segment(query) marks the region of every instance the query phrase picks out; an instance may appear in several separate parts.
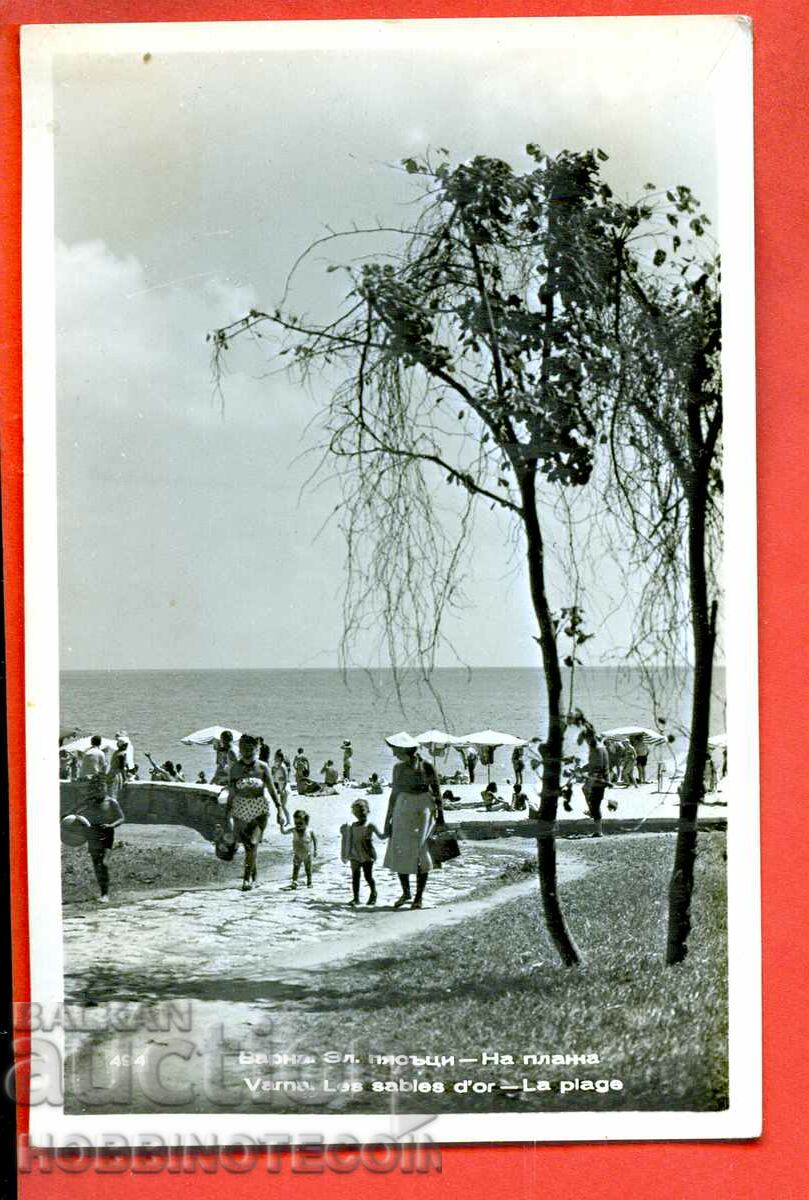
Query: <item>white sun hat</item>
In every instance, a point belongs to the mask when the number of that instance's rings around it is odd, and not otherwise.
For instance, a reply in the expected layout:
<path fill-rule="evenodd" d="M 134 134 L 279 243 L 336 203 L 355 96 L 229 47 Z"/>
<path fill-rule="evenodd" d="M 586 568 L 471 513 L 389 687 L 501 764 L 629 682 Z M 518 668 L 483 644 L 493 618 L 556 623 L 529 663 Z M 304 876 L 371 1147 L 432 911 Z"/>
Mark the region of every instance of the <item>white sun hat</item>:
<path fill-rule="evenodd" d="M 405 731 L 400 732 L 385 738 L 386 743 L 392 748 L 411 749 L 418 749 L 420 745 L 419 741 Z"/>

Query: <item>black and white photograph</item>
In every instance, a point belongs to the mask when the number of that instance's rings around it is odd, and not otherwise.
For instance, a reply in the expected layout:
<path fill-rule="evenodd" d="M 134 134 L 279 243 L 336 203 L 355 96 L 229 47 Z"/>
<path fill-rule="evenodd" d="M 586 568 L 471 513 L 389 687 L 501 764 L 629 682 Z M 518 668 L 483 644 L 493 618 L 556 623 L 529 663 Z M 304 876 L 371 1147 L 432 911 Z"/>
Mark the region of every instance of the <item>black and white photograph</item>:
<path fill-rule="evenodd" d="M 760 1088 L 751 35 L 742 17 L 665 17 L 28 27 L 23 31 L 26 638 L 31 997 L 60 1079 L 30 1117 L 34 1140 L 147 1128 L 207 1145 L 246 1133 L 376 1141 L 422 1127 L 435 1142 L 755 1137 L 760 1131 Z"/>

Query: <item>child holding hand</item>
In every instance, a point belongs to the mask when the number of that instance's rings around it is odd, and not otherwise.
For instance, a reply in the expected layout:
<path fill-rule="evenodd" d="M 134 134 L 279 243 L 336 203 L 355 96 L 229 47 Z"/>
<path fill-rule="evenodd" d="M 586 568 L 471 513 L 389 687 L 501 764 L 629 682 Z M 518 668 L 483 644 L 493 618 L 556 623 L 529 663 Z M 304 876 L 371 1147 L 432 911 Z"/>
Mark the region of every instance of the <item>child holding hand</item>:
<path fill-rule="evenodd" d="M 373 864 L 376 859 L 376 853 L 373 843 L 373 834 L 384 840 L 386 835 L 367 821 L 369 813 L 369 804 L 363 799 L 358 799 L 351 806 L 352 813 L 356 819 L 351 825 L 346 824 L 341 827 L 343 838 L 343 860 L 349 862 L 351 870 L 353 899 L 349 902 L 349 907 L 356 907 L 359 902 L 360 879 L 362 874 L 370 890 L 366 905 L 376 905 L 377 893 L 373 873 Z"/>
<path fill-rule="evenodd" d="M 312 857 L 317 854 L 317 841 L 315 833 L 309 829 L 310 816 L 305 810 L 294 810 L 291 826 L 281 829 L 281 833 L 292 835 L 293 864 L 291 888 L 296 889 L 301 866 L 304 867 L 307 887 L 312 887 Z"/>

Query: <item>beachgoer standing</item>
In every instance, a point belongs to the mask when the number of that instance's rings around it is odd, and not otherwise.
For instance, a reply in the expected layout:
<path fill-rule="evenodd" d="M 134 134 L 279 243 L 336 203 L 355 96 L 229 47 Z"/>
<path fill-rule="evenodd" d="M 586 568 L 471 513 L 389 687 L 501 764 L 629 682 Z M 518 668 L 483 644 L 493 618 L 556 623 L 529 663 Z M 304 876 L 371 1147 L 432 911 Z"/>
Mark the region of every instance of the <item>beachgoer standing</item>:
<path fill-rule="evenodd" d="M 635 752 L 639 784 L 644 785 L 647 783 L 646 772 L 646 767 L 648 762 L 649 746 L 649 741 L 645 733 L 633 735 L 631 739 Z"/>
<path fill-rule="evenodd" d="M 717 791 L 718 782 L 716 766 L 711 747 L 708 747 L 705 761 L 704 778 L 703 783 L 705 792 L 709 793 Z"/>
<path fill-rule="evenodd" d="M 588 809 L 595 826 L 593 837 L 602 837 L 602 827 L 601 806 L 609 776 L 609 760 L 606 748 L 589 725 L 584 730 L 584 739 L 588 747 L 588 758 L 584 788 L 584 794 Z"/>
<path fill-rule="evenodd" d="M 90 824 L 87 836 L 87 845 L 100 892 L 99 899 L 100 903 L 107 903 L 109 898 L 109 860 L 114 842 L 114 829 L 125 821 L 124 814 L 116 798 L 104 795 L 103 784 L 104 775 L 97 775 L 92 778 L 103 781 L 100 792 L 96 787 L 96 794 L 79 814 L 87 819 Z"/>
<path fill-rule="evenodd" d="M 310 820 L 309 814 L 304 810 L 294 810 L 291 826 L 281 829 L 282 834 L 291 834 L 293 839 L 292 847 L 293 851 L 292 879 L 291 888 L 296 890 L 301 866 L 304 868 L 307 886 L 312 887 L 312 858 L 317 855 L 317 839 L 315 833 L 309 828 Z"/>
<path fill-rule="evenodd" d="M 279 796 L 279 800 L 284 808 L 287 796 L 288 778 L 288 764 L 285 759 L 282 750 L 278 749 L 275 753 L 272 764 L 270 768 L 272 778 Z"/>
<path fill-rule="evenodd" d="M 239 740 L 239 758 L 231 765 L 228 779 L 229 795 L 226 807 L 226 816 L 233 818 L 236 833 L 245 850 L 245 858 L 242 891 L 249 891 L 257 882 L 257 848 L 263 838 L 269 814 L 268 795 L 275 805 L 278 822 L 281 827 L 281 806 L 268 766 L 257 759 L 257 738 L 244 733 Z"/>
<path fill-rule="evenodd" d="M 102 737 L 97 734 L 91 736 L 91 743 L 89 749 L 83 753 L 78 778 L 86 784 L 86 799 L 95 800 L 105 795 L 105 788 L 107 769 L 107 759 L 101 747 Z"/>
<path fill-rule="evenodd" d="M 514 784 L 517 791 L 522 789 L 524 766 L 524 754 L 523 747 L 519 746 L 515 746 L 512 752 L 511 759 L 515 777 Z"/>
<path fill-rule="evenodd" d="M 114 799 L 119 801 L 128 776 L 128 756 L 129 738 L 125 731 L 119 731 L 116 735 L 116 748 L 111 755 L 107 777 L 107 787 L 108 795 Z"/>
<path fill-rule="evenodd" d="M 222 786 L 227 784 L 231 767 L 237 760 L 237 755 L 233 746 L 233 733 L 229 730 L 223 730 L 219 738 L 214 740 L 213 745 L 215 752 L 215 767 L 214 772 L 210 783 Z"/>
<path fill-rule="evenodd" d="M 412 900 L 412 908 L 420 908 L 429 873 L 434 865 L 428 846 L 428 839 L 437 820 L 444 821 L 440 792 L 434 771 L 431 766 L 417 757 L 419 743 L 408 734 L 402 733 L 385 740 L 398 760 L 393 770 L 391 791 L 383 832 L 390 838 L 383 865 L 398 874 L 403 892 L 393 906 L 397 908 Z M 411 897 L 410 874 L 416 874 L 416 898 Z"/>
<path fill-rule="evenodd" d="M 373 844 L 373 834 L 384 840 L 385 836 L 374 824 L 368 824 L 369 806 L 366 800 L 358 798 L 350 808 L 356 820 L 350 825 L 343 826 L 341 830 L 347 842 L 347 858 L 351 868 L 352 894 L 351 907 L 356 907 L 359 902 L 360 879 L 362 874 L 369 888 L 369 894 L 366 904 L 371 906 L 377 903 L 377 892 L 373 872 L 373 865 L 376 860 L 376 851 Z"/>
<path fill-rule="evenodd" d="M 619 778 L 621 778 L 621 764 L 623 761 L 623 751 L 621 742 L 616 742 L 616 738 L 604 738 L 604 744 L 610 766 L 609 772 L 611 784 L 617 784 Z"/>
<path fill-rule="evenodd" d="M 623 743 L 622 756 L 621 775 L 622 783 L 626 786 L 635 786 L 636 782 L 635 777 L 636 753 L 634 748 L 630 739 L 626 738 Z"/>
<path fill-rule="evenodd" d="M 259 746 L 258 755 L 259 761 L 269 764 L 270 760 L 270 747 L 268 743 L 266 743 L 262 736 L 258 738 Z"/>
<path fill-rule="evenodd" d="M 475 783 L 475 771 L 478 759 L 477 753 L 471 747 L 466 756 L 466 762 L 469 780 L 470 785 Z"/>
<path fill-rule="evenodd" d="M 351 777 L 351 772 L 353 749 L 350 740 L 347 739 L 342 742 L 341 747 L 343 756 L 342 763 L 342 774 L 343 782 L 348 782 Z"/>
<path fill-rule="evenodd" d="M 301 792 L 301 787 L 302 781 L 308 780 L 310 773 L 310 765 L 302 747 L 299 747 L 292 764 L 298 791 Z M 305 782 L 304 784 L 304 793 L 305 791 Z"/>
<path fill-rule="evenodd" d="M 62 746 L 60 744 L 59 753 L 59 777 L 60 781 L 69 781 L 74 777 L 75 761 L 73 755 Z"/>

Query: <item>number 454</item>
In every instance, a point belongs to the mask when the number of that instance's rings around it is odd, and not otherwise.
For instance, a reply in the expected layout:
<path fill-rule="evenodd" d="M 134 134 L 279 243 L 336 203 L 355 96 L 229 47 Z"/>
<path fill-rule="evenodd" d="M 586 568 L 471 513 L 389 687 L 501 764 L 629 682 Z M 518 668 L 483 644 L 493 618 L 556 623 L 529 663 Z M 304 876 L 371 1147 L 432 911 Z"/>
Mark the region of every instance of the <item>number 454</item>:
<path fill-rule="evenodd" d="M 113 1067 L 128 1067 L 133 1066 L 140 1067 L 145 1066 L 145 1058 L 144 1054 L 131 1055 L 127 1053 L 119 1054 L 117 1053 L 109 1059 L 109 1065 Z"/>

